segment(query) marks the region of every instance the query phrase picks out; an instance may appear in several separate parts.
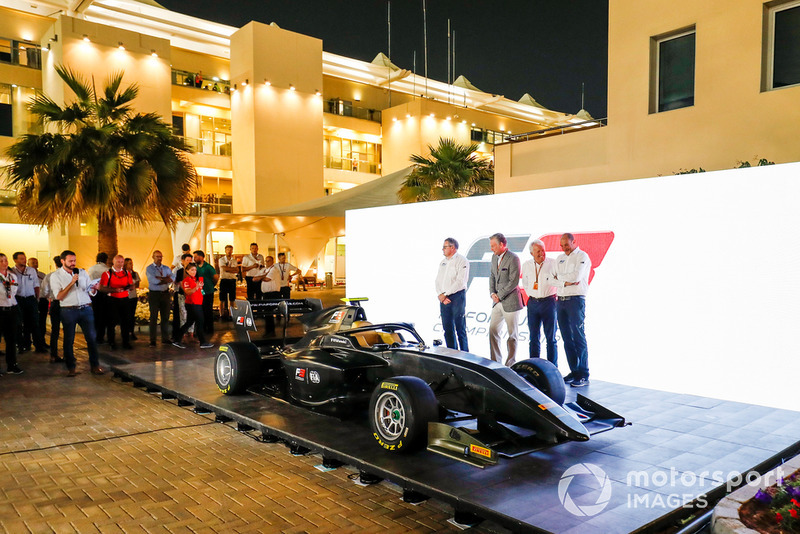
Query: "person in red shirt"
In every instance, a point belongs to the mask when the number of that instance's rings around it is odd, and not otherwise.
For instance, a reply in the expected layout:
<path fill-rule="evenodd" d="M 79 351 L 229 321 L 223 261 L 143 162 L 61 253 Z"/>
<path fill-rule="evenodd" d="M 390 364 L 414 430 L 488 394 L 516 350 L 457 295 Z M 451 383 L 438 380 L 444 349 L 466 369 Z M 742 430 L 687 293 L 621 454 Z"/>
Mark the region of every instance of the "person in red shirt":
<path fill-rule="evenodd" d="M 120 325 L 123 349 L 133 349 L 130 343 L 130 334 L 132 329 L 129 323 L 130 313 L 129 315 L 128 295 L 130 290 L 134 285 L 132 273 L 124 269 L 124 256 L 118 255 L 113 258 L 112 268 L 102 275 L 98 291 L 105 293 L 110 297 L 107 301 L 109 316 L 108 339 L 111 349 L 116 349 L 115 338 L 116 325 Z"/>
<path fill-rule="evenodd" d="M 187 314 L 187 320 L 174 337 L 173 345 L 184 350 L 187 346 L 181 343 L 183 337 L 191 326 L 195 324 L 195 332 L 200 342 L 200 348 L 211 348 L 215 345 L 207 341 L 203 330 L 204 322 L 203 299 L 203 277 L 197 277 L 197 265 L 193 263 L 189 263 L 184 269 L 184 276 L 181 282 L 181 286 L 185 296 L 185 303 Z"/>

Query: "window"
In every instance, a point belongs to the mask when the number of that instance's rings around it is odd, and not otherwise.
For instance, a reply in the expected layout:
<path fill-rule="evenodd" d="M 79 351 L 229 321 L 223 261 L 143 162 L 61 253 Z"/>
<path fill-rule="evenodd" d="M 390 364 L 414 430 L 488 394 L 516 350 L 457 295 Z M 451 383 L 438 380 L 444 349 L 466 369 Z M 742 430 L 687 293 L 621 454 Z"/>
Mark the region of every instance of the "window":
<path fill-rule="evenodd" d="M 692 28 L 681 32 L 659 37 L 652 38 L 651 59 L 651 112 L 662 112 L 694 105 L 695 61 L 695 43 L 696 31 Z"/>
<path fill-rule="evenodd" d="M 324 154 L 323 166 L 327 168 L 376 174 L 380 174 L 381 158 L 381 145 L 364 141 L 324 135 Z"/>
<path fill-rule="evenodd" d="M 765 89 L 770 90 L 800 84 L 800 1 L 784 2 L 771 2 L 765 5 L 766 26 L 765 75 Z"/>

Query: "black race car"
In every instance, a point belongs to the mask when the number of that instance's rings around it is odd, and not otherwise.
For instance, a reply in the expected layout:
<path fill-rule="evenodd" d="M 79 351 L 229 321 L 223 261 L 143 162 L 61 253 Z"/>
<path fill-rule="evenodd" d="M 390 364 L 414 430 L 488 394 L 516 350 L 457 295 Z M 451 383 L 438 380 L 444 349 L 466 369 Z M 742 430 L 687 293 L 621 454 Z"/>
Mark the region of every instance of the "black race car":
<path fill-rule="evenodd" d="M 623 418 L 579 394 L 576 402 L 565 404 L 565 383 L 556 367 L 544 359 L 523 360 L 510 368 L 474 354 L 426 344 L 410 323 L 370 324 L 359 302 L 323 309 L 317 299 L 248 302 L 238 299 L 233 313 L 238 341 L 220 346 L 215 363 L 215 380 L 222 393 L 230 395 L 248 392 L 276 397 L 301 406 L 336 415 L 356 416 L 365 407 L 375 441 L 386 450 L 400 452 L 418 448 L 427 442 L 429 449 L 478 466 L 496 463 L 497 454 L 511 457 L 565 441 L 585 441 L 592 434 L 626 424 Z M 267 341 L 251 341 L 250 332 L 256 331 L 255 319 L 274 313 L 284 317 L 284 343 L 277 346 Z M 305 335 L 286 344 L 286 325 L 291 314 L 301 314 Z"/>

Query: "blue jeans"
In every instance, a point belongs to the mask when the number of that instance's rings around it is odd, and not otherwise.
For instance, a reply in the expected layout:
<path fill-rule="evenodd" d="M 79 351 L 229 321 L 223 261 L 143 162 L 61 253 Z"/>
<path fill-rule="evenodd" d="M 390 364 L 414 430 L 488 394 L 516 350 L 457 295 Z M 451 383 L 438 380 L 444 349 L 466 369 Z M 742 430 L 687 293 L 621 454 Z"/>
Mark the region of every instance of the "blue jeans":
<path fill-rule="evenodd" d="M 581 296 L 572 296 L 566 300 L 558 299 L 557 308 L 558 324 L 571 373 L 576 378 L 589 378 L 588 359 L 588 349 L 584 331 L 585 309 L 585 298 Z"/>
<path fill-rule="evenodd" d="M 91 368 L 99 367 L 99 359 L 96 341 L 96 335 L 93 310 L 90 306 L 79 308 L 75 308 L 61 307 L 60 311 L 63 330 L 63 348 L 65 363 L 68 370 L 73 370 L 76 366 L 76 360 L 74 356 L 74 342 L 76 325 L 80 325 L 82 332 L 87 344 L 90 364 Z"/>
<path fill-rule="evenodd" d="M 459 349 L 462 351 L 468 351 L 468 341 L 466 329 L 466 320 L 465 316 L 466 300 L 466 290 L 462 290 L 448 296 L 451 302 L 446 305 L 440 302 L 440 310 L 443 328 L 444 329 L 446 346 L 452 349 Z M 456 332 L 457 334 L 458 346 L 456 343 Z"/>
<path fill-rule="evenodd" d="M 527 305 L 527 314 L 530 339 L 529 346 L 531 358 L 540 358 L 540 341 L 539 337 L 540 329 L 543 327 L 545 339 L 547 343 L 547 359 L 556 366 L 557 364 L 556 321 L 556 300 L 554 296 L 539 300 L 532 298 L 529 299 Z"/>

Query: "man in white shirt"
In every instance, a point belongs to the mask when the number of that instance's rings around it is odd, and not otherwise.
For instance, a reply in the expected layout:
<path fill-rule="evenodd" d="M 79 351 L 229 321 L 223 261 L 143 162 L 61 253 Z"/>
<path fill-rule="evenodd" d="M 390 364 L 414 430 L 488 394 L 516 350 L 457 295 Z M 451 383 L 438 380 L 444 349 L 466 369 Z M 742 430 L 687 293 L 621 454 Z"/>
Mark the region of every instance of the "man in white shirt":
<path fill-rule="evenodd" d="M 175 256 L 172 263 L 171 268 L 174 272 L 178 270 L 182 265 L 182 259 L 184 255 L 191 252 L 191 248 L 189 244 L 185 243 L 181 247 L 181 252 Z"/>
<path fill-rule="evenodd" d="M 43 334 L 39 329 L 38 303 L 40 284 L 37 270 L 27 266 L 27 258 L 24 252 L 14 252 L 13 259 L 15 264 L 14 273 L 19 284 L 16 297 L 22 319 L 22 331 L 18 341 L 20 352 L 25 352 L 31 349 L 31 339 L 37 353 L 47 353 Z"/>
<path fill-rule="evenodd" d="M 17 359 L 18 311 L 16 297 L 18 286 L 17 277 L 9 267 L 8 257 L 0 252 L 0 334 L 5 340 L 5 356 L 8 372 L 12 374 L 22 374 L 22 370 L 17 366 Z M 4 374 L 0 370 L 0 375 Z"/>
<path fill-rule="evenodd" d="M 508 333 L 507 347 L 508 355 L 505 365 L 510 367 L 515 363 L 518 338 L 518 315 L 523 306 L 519 288 L 520 272 L 520 259 L 507 248 L 507 241 L 503 234 L 497 233 L 490 237 L 490 247 L 493 253 L 490 271 L 490 294 L 493 304 L 490 321 L 489 333 L 490 339 L 490 356 L 494 361 L 503 362 L 500 346 L 501 324 L 505 322 Z"/>
<path fill-rule="evenodd" d="M 584 331 L 585 309 L 585 296 L 588 291 L 588 280 L 591 269 L 591 261 L 588 255 L 577 246 L 571 233 L 566 233 L 561 236 L 560 244 L 564 253 L 557 258 L 554 283 L 557 288 L 557 320 L 570 370 L 570 372 L 565 378 L 565 383 L 571 383 L 572 387 L 584 387 L 589 385 L 588 350 Z"/>
<path fill-rule="evenodd" d="M 101 375 L 105 372 L 100 368 L 96 340 L 93 312 L 88 292 L 92 282 L 86 271 L 76 268 L 76 254 L 72 251 L 66 250 L 61 253 L 62 267 L 54 272 L 50 280 L 51 289 L 56 299 L 60 301 L 60 307 L 61 319 L 64 333 L 63 346 L 65 363 L 68 371 L 67 377 L 73 377 L 79 374 L 76 370 L 76 360 L 74 354 L 74 343 L 76 324 L 80 325 L 87 347 L 92 374 Z"/>
<path fill-rule="evenodd" d="M 442 251 L 445 258 L 439 264 L 435 285 L 440 305 L 440 312 L 447 348 L 469 351 L 465 315 L 467 282 L 469 277 L 469 263 L 464 256 L 458 254 L 458 242 L 453 238 L 449 237 L 444 240 Z"/>
<path fill-rule="evenodd" d="M 282 252 L 278 254 L 278 262 L 275 266 L 278 270 L 280 275 L 279 284 L 280 298 L 287 299 L 291 299 L 291 289 L 290 284 L 291 278 L 300 270 L 295 266 L 286 262 L 286 254 Z"/>
<path fill-rule="evenodd" d="M 257 276 L 254 277 L 254 281 L 260 284 L 260 292 L 263 299 L 280 299 L 279 271 L 274 264 L 274 258 L 268 255 L 265 260 L 265 267 L 257 272 Z M 275 319 L 272 314 L 268 314 L 266 318 L 266 332 L 274 332 L 275 328 Z"/>
<path fill-rule="evenodd" d="M 243 257 L 241 264 L 241 269 L 246 281 L 247 293 L 247 301 L 258 300 L 262 298 L 260 287 L 261 283 L 253 279 L 259 275 L 259 271 L 264 267 L 265 263 L 264 257 L 258 253 L 258 247 L 257 243 L 250 243 L 250 254 Z"/>
<path fill-rule="evenodd" d="M 546 257 L 544 243 L 537 239 L 530 244 L 530 251 L 532 258 L 522 265 L 522 285 L 528 296 L 527 309 L 527 318 L 529 329 L 529 350 L 530 358 L 540 358 L 540 328 L 544 329 L 544 336 L 547 343 L 547 359 L 552 363 L 557 366 L 556 317 L 556 288 L 554 284 L 553 273 L 556 264 L 555 260 Z"/>
<path fill-rule="evenodd" d="M 239 267 L 237 259 L 233 255 L 233 245 L 227 245 L 225 248 L 225 255 L 219 258 L 218 262 L 220 274 L 219 289 L 220 314 L 222 322 L 231 320 L 230 307 L 234 302 L 236 298 L 236 278 L 239 271 Z"/>

